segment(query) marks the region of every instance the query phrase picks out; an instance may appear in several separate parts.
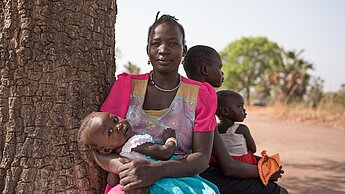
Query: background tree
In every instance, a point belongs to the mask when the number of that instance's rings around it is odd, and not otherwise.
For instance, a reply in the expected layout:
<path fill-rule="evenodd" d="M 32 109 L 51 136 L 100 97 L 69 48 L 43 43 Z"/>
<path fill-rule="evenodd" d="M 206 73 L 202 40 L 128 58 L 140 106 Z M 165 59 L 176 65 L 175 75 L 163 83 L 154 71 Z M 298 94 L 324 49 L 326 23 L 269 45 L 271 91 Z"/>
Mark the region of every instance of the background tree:
<path fill-rule="evenodd" d="M 323 96 L 323 92 L 324 80 L 319 77 L 312 77 L 311 84 L 310 82 L 308 93 L 308 99 L 307 99 L 311 107 L 315 109 L 320 103 Z"/>
<path fill-rule="evenodd" d="M 263 82 L 265 73 L 267 71 L 272 67 L 273 60 L 279 53 L 279 48 L 277 44 L 268 40 L 266 37 L 244 37 L 240 39 L 231 43 L 223 50 L 220 53 L 223 63 L 224 80 L 223 87 L 235 90 L 240 92 L 244 92 L 245 97 L 248 105 L 250 103 L 250 89 L 254 86 L 258 84 Z"/>
<path fill-rule="evenodd" d="M 128 64 L 126 64 L 124 65 L 125 69 L 126 72 L 130 74 L 139 74 L 141 70 L 140 69 L 139 67 L 129 61 Z"/>
<path fill-rule="evenodd" d="M 280 57 L 275 61 L 275 65 L 271 72 L 269 81 L 272 85 L 276 86 L 276 95 L 279 100 L 285 103 L 289 103 L 293 100 L 301 100 L 306 93 L 309 82 L 310 77 L 309 71 L 313 69 L 313 65 L 310 63 L 304 60 L 301 56 L 304 50 L 302 50 L 296 53 L 296 51 L 286 51 L 281 48 Z"/>
<path fill-rule="evenodd" d="M 108 0 L 72 1 L 67 0 L 53 1 L 33 1 L 23 0 L 13 1 L 0 1 L 0 128 L 0 192 L 5 193 L 101 193 L 105 182 L 102 170 L 89 159 L 87 164 L 79 153 L 76 138 L 76 133 L 81 119 L 90 112 L 98 109 L 106 96 L 114 80 L 115 64 L 114 58 L 115 38 L 114 30 L 116 10 L 115 1 Z"/>

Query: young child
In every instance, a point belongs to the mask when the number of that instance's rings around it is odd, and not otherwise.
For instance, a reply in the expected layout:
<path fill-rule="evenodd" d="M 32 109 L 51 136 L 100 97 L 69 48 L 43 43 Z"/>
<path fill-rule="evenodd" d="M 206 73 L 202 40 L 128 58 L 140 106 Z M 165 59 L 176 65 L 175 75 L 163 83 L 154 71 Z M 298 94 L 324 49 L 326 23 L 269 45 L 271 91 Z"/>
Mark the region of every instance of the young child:
<path fill-rule="evenodd" d="M 174 154 L 177 143 L 174 130 L 170 128 L 165 129 L 163 132 L 164 145 L 155 144 L 151 136 L 147 134 L 142 134 L 138 135 L 133 133 L 131 125 L 123 118 L 104 112 L 92 112 L 83 120 L 78 133 L 78 142 L 87 147 L 92 151 L 96 151 L 103 155 L 106 155 L 114 152 L 120 155 L 120 156 L 132 159 L 143 159 L 152 161 L 159 160 L 166 160 L 171 159 L 172 155 Z M 194 177 L 170 178 L 159 179 L 148 188 L 142 188 L 142 193 L 177 193 L 181 192 L 196 193 L 219 193 L 217 188 L 211 183 L 203 179 L 199 176 L 192 176 Z M 118 176 L 109 172 L 107 180 L 109 185 L 113 186 L 118 183 Z"/>
<path fill-rule="evenodd" d="M 197 45 L 190 48 L 187 52 L 184 58 L 183 65 L 185 71 L 188 78 L 190 79 L 208 83 L 214 87 L 221 87 L 223 80 L 223 72 L 221 71 L 222 65 L 221 57 L 216 50 L 211 47 L 203 45 Z"/>
<path fill-rule="evenodd" d="M 214 141 L 211 160 L 210 161 L 210 167 L 199 175 L 217 185 L 221 193 L 271 193 L 279 192 L 280 193 L 288 193 L 285 189 L 272 182 L 271 181 L 277 181 L 283 173 L 281 166 L 277 168 L 267 168 L 270 172 L 261 171 L 263 165 L 267 164 L 267 160 L 270 161 L 274 160 L 270 158 L 263 162 L 258 164 L 258 166 L 251 165 L 247 165 L 232 159 L 230 156 L 224 156 L 227 152 L 228 154 L 226 146 L 222 140 L 223 139 L 218 132 L 215 132 L 214 137 Z M 190 48 L 184 58 L 183 66 L 188 78 L 202 82 L 206 82 L 215 87 L 220 87 L 223 81 L 222 62 L 220 55 L 216 50 L 208 46 L 198 45 Z M 218 127 L 222 128 L 220 132 L 224 132 L 229 128 L 226 126 L 230 126 L 234 124 L 234 119 L 231 125 L 231 119 L 223 119 Z M 253 149 L 249 152 L 255 152 L 255 144 L 254 142 L 246 148 Z M 260 177 L 265 186 L 265 188 L 254 178 Z M 265 182 L 262 177 L 263 172 L 267 175 Z M 239 128 L 240 132 L 242 127 L 249 129 L 244 125 Z M 252 162 L 250 163 L 256 163 L 254 158 Z M 270 182 L 267 181 L 270 176 Z"/>
<path fill-rule="evenodd" d="M 223 90 L 217 92 L 218 105 L 216 113 L 220 121 L 218 125 L 218 130 L 225 144 L 227 145 L 227 149 L 232 158 L 236 159 L 249 164 L 256 165 L 257 161 L 253 153 L 257 152 L 256 151 L 256 146 L 253 137 L 251 136 L 249 128 L 246 125 L 237 123 L 235 122 L 243 122 L 246 117 L 246 111 L 244 107 L 244 100 L 242 96 L 238 93 L 233 91 L 227 90 Z"/>

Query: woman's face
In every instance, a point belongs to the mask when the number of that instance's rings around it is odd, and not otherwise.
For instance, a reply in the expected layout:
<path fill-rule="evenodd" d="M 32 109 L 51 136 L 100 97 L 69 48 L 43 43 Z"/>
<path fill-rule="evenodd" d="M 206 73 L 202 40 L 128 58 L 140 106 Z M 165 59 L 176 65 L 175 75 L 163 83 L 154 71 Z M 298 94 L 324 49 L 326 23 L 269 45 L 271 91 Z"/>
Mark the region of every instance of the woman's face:
<path fill-rule="evenodd" d="M 147 53 L 151 62 L 153 66 L 154 71 L 157 71 L 161 73 L 177 72 L 183 55 L 186 51 L 184 45 L 183 36 L 179 29 L 177 25 L 172 24 L 162 23 L 152 30 L 147 48 Z"/>
<path fill-rule="evenodd" d="M 89 130 L 96 143 L 96 149 L 102 154 L 109 154 L 119 148 L 131 137 L 132 131 L 131 125 L 124 119 L 104 112 L 99 112 L 96 116 L 92 118 L 90 122 L 91 122 Z"/>

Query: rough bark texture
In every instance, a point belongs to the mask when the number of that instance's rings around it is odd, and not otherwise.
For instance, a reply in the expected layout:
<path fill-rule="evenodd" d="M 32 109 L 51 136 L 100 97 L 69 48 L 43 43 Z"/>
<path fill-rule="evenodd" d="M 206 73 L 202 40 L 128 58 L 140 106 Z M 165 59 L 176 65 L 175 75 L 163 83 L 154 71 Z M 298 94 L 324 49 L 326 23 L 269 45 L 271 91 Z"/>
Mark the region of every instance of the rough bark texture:
<path fill-rule="evenodd" d="M 114 80 L 115 64 L 115 38 L 114 29 L 116 13 L 116 4 L 115 0 L 11 0 L 1 0 L 0 5 L 0 129 L 0 192 L 5 193 L 101 193 L 105 182 L 105 173 L 92 161 L 86 163 L 78 150 L 76 135 L 81 119 L 90 112 L 97 110 L 105 98 Z"/>

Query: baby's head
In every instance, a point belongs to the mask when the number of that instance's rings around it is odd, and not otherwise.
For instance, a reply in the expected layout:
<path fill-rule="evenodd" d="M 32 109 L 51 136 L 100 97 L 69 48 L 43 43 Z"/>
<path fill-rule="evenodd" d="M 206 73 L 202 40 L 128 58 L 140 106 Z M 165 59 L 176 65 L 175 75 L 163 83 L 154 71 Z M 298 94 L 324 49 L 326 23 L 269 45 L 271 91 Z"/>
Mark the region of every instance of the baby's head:
<path fill-rule="evenodd" d="M 109 154 L 114 151 L 118 151 L 122 146 L 132 135 L 132 129 L 130 124 L 124 119 L 108 113 L 104 112 L 92 112 L 84 118 L 79 129 L 78 134 L 78 143 L 83 145 L 88 148 L 94 151 L 97 151 L 101 154 Z"/>
<path fill-rule="evenodd" d="M 246 117 L 246 111 L 244 108 L 244 100 L 242 96 L 238 93 L 233 91 L 227 90 L 222 90 L 217 92 L 217 94 L 218 104 L 216 113 L 219 119 L 221 120 L 225 119 L 229 119 L 233 121 L 234 122 L 242 122 Z"/>
<path fill-rule="evenodd" d="M 222 65 L 221 57 L 217 51 L 211 47 L 202 45 L 198 45 L 192 47 L 188 50 L 186 55 L 184 58 L 184 64 L 183 66 L 185 71 L 188 78 L 202 82 L 207 82 L 214 87 L 220 87 L 223 81 L 223 72 L 221 71 Z"/>

